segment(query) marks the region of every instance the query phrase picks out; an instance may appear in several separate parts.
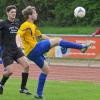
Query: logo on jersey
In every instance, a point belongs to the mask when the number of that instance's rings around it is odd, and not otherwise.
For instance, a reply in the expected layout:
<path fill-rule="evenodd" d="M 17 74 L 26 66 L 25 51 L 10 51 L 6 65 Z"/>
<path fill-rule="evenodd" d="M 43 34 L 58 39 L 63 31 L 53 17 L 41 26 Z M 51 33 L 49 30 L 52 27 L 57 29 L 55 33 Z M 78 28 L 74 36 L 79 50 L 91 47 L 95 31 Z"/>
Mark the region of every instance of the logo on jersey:
<path fill-rule="evenodd" d="M 10 34 L 16 34 L 18 30 L 18 27 L 14 26 L 13 26 L 9 28 Z"/>

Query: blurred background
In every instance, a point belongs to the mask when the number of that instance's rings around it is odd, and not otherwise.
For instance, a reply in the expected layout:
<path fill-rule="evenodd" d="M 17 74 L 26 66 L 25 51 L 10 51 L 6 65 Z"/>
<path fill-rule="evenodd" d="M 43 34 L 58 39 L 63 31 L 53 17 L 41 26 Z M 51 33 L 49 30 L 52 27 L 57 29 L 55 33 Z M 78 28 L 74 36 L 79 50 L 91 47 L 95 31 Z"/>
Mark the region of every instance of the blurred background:
<path fill-rule="evenodd" d="M 62 29 L 62 33 L 69 32 L 70 33 L 76 33 L 76 32 L 81 34 L 83 33 L 85 34 L 92 31 L 94 31 L 96 27 L 100 26 L 100 1 L 94 0 L 0 0 L 0 18 L 4 19 L 6 18 L 5 11 L 6 6 L 13 4 L 15 4 L 16 5 L 18 9 L 17 18 L 23 21 L 23 17 L 21 13 L 21 10 L 27 6 L 30 5 L 35 6 L 37 10 L 38 14 L 38 23 L 40 27 L 42 27 L 46 26 L 45 31 L 43 30 L 45 29 L 40 29 L 45 33 L 57 33 L 62 34 L 56 30 L 57 31 L 52 31 L 51 26 L 56 27 L 64 27 L 60 29 Z M 85 8 L 86 10 L 86 16 L 83 18 L 75 18 L 73 13 L 74 9 L 78 6 L 81 6 Z M 84 27 L 82 28 L 83 30 L 83 32 L 80 33 L 79 29 L 78 31 L 74 29 L 73 30 L 69 28 L 67 29 L 69 30 L 63 28 L 66 27 L 71 27 L 69 26 L 73 27 L 80 26 L 84 26 L 88 29 L 87 31 L 85 30 L 84 32 Z M 90 29 L 90 31 L 89 32 L 89 27 Z M 50 30 L 49 32 L 48 29 Z M 47 27 L 49 26 L 49 28 Z M 67 30 L 67 32 L 65 31 Z M 73 31 L 74 30 L 76 31 Z"/>

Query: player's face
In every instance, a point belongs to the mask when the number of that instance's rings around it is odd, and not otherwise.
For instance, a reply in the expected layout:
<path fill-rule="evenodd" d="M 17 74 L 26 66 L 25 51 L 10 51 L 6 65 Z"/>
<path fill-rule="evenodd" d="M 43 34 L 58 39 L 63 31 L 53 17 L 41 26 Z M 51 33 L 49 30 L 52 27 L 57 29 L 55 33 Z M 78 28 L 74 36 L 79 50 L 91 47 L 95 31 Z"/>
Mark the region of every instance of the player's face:
<path fill-rule="evenodd" d="M 8 12 L 7 13 L 8 18 L 13 19 L 17 18 L 16 17 L 16 9 L 12 9 Z"/>
<path fill-rule="evenodd" d="M 38 14 L 37 14 L 36 10 L 33 9 L 32 18 L 33 21 L 37 20 L 37 18 Z"/>

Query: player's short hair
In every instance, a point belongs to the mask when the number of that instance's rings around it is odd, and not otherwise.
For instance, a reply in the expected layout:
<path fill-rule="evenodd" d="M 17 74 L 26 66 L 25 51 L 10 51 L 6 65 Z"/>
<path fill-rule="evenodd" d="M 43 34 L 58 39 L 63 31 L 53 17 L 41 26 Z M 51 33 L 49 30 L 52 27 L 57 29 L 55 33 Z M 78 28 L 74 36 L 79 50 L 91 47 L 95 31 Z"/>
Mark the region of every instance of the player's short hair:
<path fill-rule="evenodd" d="M 30 14 L 31 16 L 33 12 L 33 8 L 35 11 L 35 7 L 33 6 L 27 6 L 26 8 L 22 10 L 22 13 L 25 19 L 28 19 L 28 17 Z"/>
<path fill-rule="evenodd" d="M 16 9 L 16 6 L 14 5 L 10 5 L 6 7 L 6 12 L 8 12 L 12 9 Z"/>

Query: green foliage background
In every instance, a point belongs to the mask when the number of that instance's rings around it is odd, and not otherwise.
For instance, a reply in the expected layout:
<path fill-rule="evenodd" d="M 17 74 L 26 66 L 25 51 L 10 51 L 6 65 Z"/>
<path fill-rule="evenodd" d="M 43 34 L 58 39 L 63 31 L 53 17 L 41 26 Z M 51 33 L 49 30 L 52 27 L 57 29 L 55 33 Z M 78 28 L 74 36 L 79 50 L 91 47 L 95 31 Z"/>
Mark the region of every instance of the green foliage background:
<path fill-rule="evenodd" d="M 100 26 L 100 0 L 0 0 L 0 16 L 1 18 L 5 18 L 5 10 L 6 6 L 10 5 L 11 4 L 15 4 L 18 8 L 18 12 L 17 17 L 22 20 L 23 20 L 23 18 L 21 12 L 22 9 L 29 5 L 32 5 L 36 7 L 39 15 L 39 21 L 41 24 L 42 25 L 46 25 L 63 26 L 68 26 L 83 25 L 83 26 L 87 25 Z M 83 6 L 86 10 L 86 15 L 84 18 L 78 19 L 80 18 L 75 18 L 73 14 L 74 9 L 78 6 Z"/>

